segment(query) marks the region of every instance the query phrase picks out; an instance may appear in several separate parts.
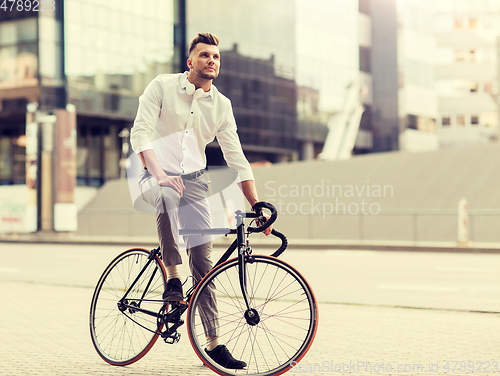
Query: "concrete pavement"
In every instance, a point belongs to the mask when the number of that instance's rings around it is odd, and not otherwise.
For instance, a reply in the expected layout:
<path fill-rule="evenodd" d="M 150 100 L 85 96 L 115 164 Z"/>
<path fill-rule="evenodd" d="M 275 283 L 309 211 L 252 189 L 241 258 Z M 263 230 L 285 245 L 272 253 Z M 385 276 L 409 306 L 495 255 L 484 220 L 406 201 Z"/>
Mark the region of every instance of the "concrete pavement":
<path fill-rule="evenodd" d="M 460 372 L 460 362 L 474 362 L 475 367 L 487 361 L 500 363 L 500 318 L 498 314 L 490 314 L 350 305 L 322 304 L 320 308 L 320 324 L 315 342 L 307 355 L 291 374 L 309 374 L 314 375 L 333 374 L 346 375 L 350 372 L 334 372 L 343 368 L 357 375 L 423 375 L 466 374 L 491 375 L 500 373 L 488 372 Z M 0 282 L 0 290 L 3 304 L 0 313 L 0 332 L 2 336 L 0 343 L 0 374 L 9 376 L 28 375 L 214 375 L 211 371 L 204 367 L 192 350 L 184 326 L 181 331 L 183 337 L 178 344 L 168 345 L 159 340 L 150 352 L 138 362 L 126 367 L 113 367 L 101 360 L 92 346 L 88 328 L 88 312 L 93 289 L 43 284 Z M 446 362 L 459 362 L 456 366 L 456 372 L 446 372 Z M 437 372 L 429 372 L 429 361 L 432 366 L 438 364 Z M 396 371 L 399 364 L 402 372 Z M 452 370 L 454 363 L 448 363 Z M 495 369 L 490 362 L 490 370 Z"/>
<path fill-rule="evenodd" d="M 391 272 L 391 268 L 381 269 L 377 266 L 386 264 L 389 258 L 393 260 L 392 268 L 400 273 L 386 277 L 402 279 L 402 255 L 394 260 L 395 253 L 378 254 L 363 252 L 354 257 L 350 253 L 290 251 L 284 254 L 284 259 L 294 265 L 306 276 L 316 292 L 319 300 L 319 328 L 315 342 L 306 356 L 289 374 L 325 375 L 329 374 L 378 375 L 462 375 L 466 374 L 487 375 L 499 375 L 494 366 L 500 367 L 500 317 L 497 303 L 498 291 L 488 287 L 488 294 L 474 304 L 462 305 L 470 299 L 463 294 L 463 300 L 449 309 L 397 308 L 390 302 L 405 301 L 410 307 L 409 292 L 388 290 L 391 295 L 379 294 L 360 304 L 339 303 L 343 298 L 354 295 L 353 285 L 364 275 L 370 280 L 382 283 L 378 278 Z M 101 360 L 92 346 L 88 324 L 89 309 L 94 285 L 105 266 L 123 247 L 80 246 L 17 244 L 0 244 L 0 294 L 2 305 L 0 314 L 0 375 L 213 375 L 211 371 L 204 367 L 192 350 L 184 326 L 180 331 L 183 337 L 178 344 L 168 345 L 159 340 L 148 355 L 135 364 L 125 367 L 113 367 Z M 426 263 L 461 268 L 464 263 L 479 271 L 480 262 L 498 271 L 498 255 L 481 255 L 481 260 L 474 266 L 473 255 L 460 255 L 460 262 L 451 260 L 451 254 L 425 254 L 418 257 L 410 255 L 416 271 Z M 485 300 L 492 300 L 491 313 L 470 312 Z M 361 262 L 362 258 L 378 272 L 370 276 Z M 459 301 L 462 293 L 460 289 L 454 296 L 451 292 L 437 292 Z M 345 279 L 335 279 L 341 268 L 346 269 Z M 426 278 L 434 287 L 439 282 L 430 274 Z M 373 289 L 368 295 L 381 291 Z M 388 304 L 381 300 L 390 297 Z M 489 278 L 496 273 L 489 273 L 485 278 Z M 475 279 L 485 279 L 479 274 Z"/>

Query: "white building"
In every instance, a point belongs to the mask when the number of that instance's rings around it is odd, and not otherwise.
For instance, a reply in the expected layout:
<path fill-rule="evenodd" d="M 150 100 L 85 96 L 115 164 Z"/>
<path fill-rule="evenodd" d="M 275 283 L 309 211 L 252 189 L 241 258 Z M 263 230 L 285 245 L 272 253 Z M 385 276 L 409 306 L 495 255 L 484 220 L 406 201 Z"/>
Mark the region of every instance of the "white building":
<path fill-rule="evenodd" d="M 438 46 L 436 73 L 436 86 L 439 110 L 438 128 L 439 140 L 442 147 L 490 142 L 497 139 L 499 122 L 498 115 L 498 70 L 497 66 L 498 44 L 497 39 L 500 34 L 500 0 L 438 0 L 435 21 L 436 38 Z"/>
<path fill-rule="evenodd" d="M 398 0 L 398 47 L 398 112 L 400 125 L 399 149 L 405 151 L 419 151 L 434 150 L 439 148 L 438 137 L 436 130 L 436 120 L 438 116 L 438 102 L 435 90 L 435 80 L 434 73 L 436 61 L 436 43 L 433 27 L 435 0 Z"/>

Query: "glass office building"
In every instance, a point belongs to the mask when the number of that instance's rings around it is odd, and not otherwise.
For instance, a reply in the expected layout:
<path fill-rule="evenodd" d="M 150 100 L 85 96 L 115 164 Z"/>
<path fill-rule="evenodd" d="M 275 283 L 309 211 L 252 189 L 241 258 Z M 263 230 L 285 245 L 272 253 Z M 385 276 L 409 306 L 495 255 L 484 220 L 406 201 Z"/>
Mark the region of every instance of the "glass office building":
<path fill-rule="evenodd" d="M 130 128 L 137 110 L 138 98 L 148 83 L 158 74 L 172 72 L 173 44 L 173 0 L 143 0 L 140 5 L 132 0 L 109 0 L 105 2 L 96 0 L 58 0 L 54 10 L 0 12 L 0 97 L 1 101 L 0 130 L 0 184 L 17 184 L 25 182 L 25 168 L 23 136 L 26 128 L 26 104 L 37 103 L 40 110 L 49 112 L 57 108 L 65 108 L 67 104 L 75 105 L 77 114 L 77 181 L 79 185 L 101 186 L 107 179 L 120 177 L 119 160 L 128 149 L 122 145 L 121 130 Z"/>
<path fill-rule="evenodd" d="M 25 139 L 27 103 L 36 103 L 40 111 L 48 112 L 71 104 L 75 107 L 77 116 L 77 184 L 99 186 L 109 179 L 119 178 L 121 174 L 120 160 L 129 153 L 127 130 L 132 126 L 140 96 L 147 85 L 158 74 L 180 72 L 188 69 L 181 61 L 186 44 L 199 32 L 211 31 L 221 39 L 221 73 L 214 83 L 232 102 L 243 148 L 250 162 L 266 160 L 272 162 L 314 158 L 321 150 L 327 131 L 326 124 L 331 115 L 340 109 L 347 85 L 357 77 L 359 54 L 357 36 L 358 1 L 348 0 L 337 1 L 319 0 L 311 4 L 304 0 L 219 0 L 213 3 L 187 0 L 143 0 L 139 3 L 131 0 L 56 0 L 55 11 L 26 11 L 0 12 L 0 184 L 23 184 L 25 180 Z M 223 163 L 221 152 L 214 141 L 207 149 L 209 165 Z"/>
<path fill-rule="evenodd" d="M 77 154 L 77 171 L 78 183 L 82 185 L 101 185 L 105 180 L 120 177 L 119 162 L 122 150 L 122 142 L 119 136 L 122 130 L 130 128 L 137 110 L 138 98 L 148 83 L 159 74 L 172 72 L 173 42 L 173 0 L 152 0 L 142 1 L 140 5 L 135 1 L 114 0 L 100 1 L 64 0 L 65 69 L 67 84 L 67 101 L 76 106 L 78 117 Z"/>
<path fill-rule="evenodd" d="M 358 1 L 346 0 L 339 1 L 319 0 L 312 2 L 305 0 L 218 0 L 216 6 L 209 2 L 187 2 L 187 36 L 194 36 L 197 32 L 210 30 L 221 38 L 221 74 L 214 84 L 232 100 L 241 140 L 250 160 L 268 160 L 272 162 L 297 159 L 312 159 L 321 152 L 328 131 L 326 124 L 331 116 L 341 109 L 347 88 L 358 76 Z"/>
<path fill-rule="evenodd" d="M 13 13 L 0 12 L 0 144 L 0 184 L 20 184 L 25 182 L 25 157 L 24 138 L 26 122 L 25 117 L 27 101 L 37 101 L 40 93 L 39 76 L 38 70 L 37 19 L 24 14 L 17 18 L 13 18 Z"/>
<path fill-rule="evenodd" d="M 297 122 L 297 87 L 295 79 L 296 52 L 295 29 L 295 10 L 288 0 L 267 1 L 263 0 L 250 1 L 246 0 L 219 0 L 216 7 L 212 2 L 186 1 L 187 36 L 189 40 L 199 32 L 211 31 L 220 38 L 221 64 L 220 75 L 214 82 L 218 89 L 231 99 L 241 141 L 247 157 L 251 162 L 265 160 L 272 162 L 294 159 L 298 159 L 297 144 L 298 129 Z M 216 149 L 208 148 L 208 156 L 214 159 L 220 160 L 220 152 Z"/>

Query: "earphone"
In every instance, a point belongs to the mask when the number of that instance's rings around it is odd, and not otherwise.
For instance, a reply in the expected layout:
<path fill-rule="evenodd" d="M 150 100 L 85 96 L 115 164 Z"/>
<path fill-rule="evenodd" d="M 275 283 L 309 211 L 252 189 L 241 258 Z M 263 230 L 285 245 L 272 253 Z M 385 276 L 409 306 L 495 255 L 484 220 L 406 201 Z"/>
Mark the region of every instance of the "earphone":
<path fill-rule="evenodd" d="M 188 81 L 186 83 L 186 93 L 189 95 L 193 95 L 195 92 L 195 86 L 191 83 Z"/>

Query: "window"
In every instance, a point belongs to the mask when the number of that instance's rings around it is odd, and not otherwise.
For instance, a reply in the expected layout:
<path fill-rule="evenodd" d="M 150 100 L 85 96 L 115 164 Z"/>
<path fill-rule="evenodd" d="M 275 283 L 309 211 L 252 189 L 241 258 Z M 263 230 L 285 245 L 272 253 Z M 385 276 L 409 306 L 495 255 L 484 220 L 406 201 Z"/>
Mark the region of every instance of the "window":
<path fill-rule="evenodd" d="M 27 19 L 20 21 L 18 21 L 17 27 L 18 39 L 20 41 L 35 41 L 37 38 L 37 22 L 36 18 L 29 18 L 31 19 Z"/>
<path fill-rule="evenodd" d="M 461 126 L 465 126 L 465 116 L 463 115 L 457 115 L 456 119 L 457 123 L 457 125 Z"/>
<path fill-rule="evenodd" d="M 484 84 L 484 91 L 488 93 L 493 93 L 493 84 L 491 82 L 487 82 L 485 83 Z"/>
<path fill-rule="evenodd" d="M 471 118 L 471 125 L 479 125 L 479 116 L 477 115 L 472 115 Z"/>
<path fill-rule="evenodd" d="M 451 124 L 451 117 L 447 116 L 448 117 L 442 117 L 442 126 L 450 126 Z"/>
<path fill-rule="evenodd" d="M 478 83 L 476 82 L 471 82 L 470 87 L 470 91 L 471 93 L 475 93 L 478 92 Z"/>
<path fill-rule="evenodd" d="M 360 71 L 365 72 L 371 72 L 370 48 L 360 46 L 359 49 L 359 67 Z"/>
<path fill-rule="evenodd" d="M 10 22 L 0 23 L 0 44 L 3 45 L 9 45 L 16 44 L 17 42 L 17 33 L 16 22 Z"/>
<path fill-rule="evenodd" d="M 410 114 L 411 115 L 407 115 L 406 123 L 407 121 L 406 127 L 409 129 L 418 129 L 417 125 L 418 121 L 418 117 Z"/>
<path fill-rule="evenodd" d="M 477 50 L 459 50 L 455 51 L 455 61 L 459 61 L 476 62 L 478 61 L 478 57 Z"/>
<path fill-rule="evenodd" d="M 482 124 L 487 127 L 494 128 L 496 127 L 498 116 L 497 112 L 484 112 L 480 114 L 480 118 L 481 124 Z"/>
<path fill-rule="evenodd" d="M 410 60 L 406 60 L 404 76 L 405 83 L 417 85 L 434 89 L 434 68 L 433 66 Z"/>
<path fill-rule="evenodd" d="M 455 52 L 455 61 L 466 61 L 467 59 L 467 52 L 462 50 Z"/>
<path fill-rule="evenodd" d="M 477 28 L 478 24 L 478 19 L 474 17 L 470 17 L 469 20 L 469 28 L 473 29 Z"/>
<path fill-rule="evenodd" d="M 478 51 L 475 50 L 470 50 L 469 53 L 469 61 L 473 62 L 477 62 L 477 56 L 476 52 Z"/>
<path fill-rule="evenodd" d="M 464 21 L 462 17 L 455 17 L 455 29 L 462 29 L 464 26 Z"/>

